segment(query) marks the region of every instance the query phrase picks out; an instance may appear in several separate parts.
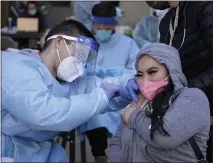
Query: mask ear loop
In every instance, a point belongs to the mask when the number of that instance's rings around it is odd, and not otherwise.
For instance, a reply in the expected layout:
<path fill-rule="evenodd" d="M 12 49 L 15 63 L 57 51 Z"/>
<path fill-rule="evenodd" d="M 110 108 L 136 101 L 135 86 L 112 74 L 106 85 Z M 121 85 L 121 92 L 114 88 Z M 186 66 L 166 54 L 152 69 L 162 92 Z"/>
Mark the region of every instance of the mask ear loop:
<path fill-rule="evenodd" d="M 168 78 L 171 76 L 169 75 L 164 79 L 165 81 L 168 80 Z"/>
<path fill-rule="evenodd" d="M 58 48 L 55 50 L 57 50 L 57 54 L 60 62 L 61 64 L 61 58 L 60 57 Z M 67 48 L 69 54 L 71 57 L 70 51 L 64 39 L 63 40 Z"/>
<path fill-rule="evenodd" d="M 71 54 L 67 44 L 64 38 L 63 40 L 64 42 L 69 54 L 71 57 Z"/>
<path fill-rule="evenodd" d="M 58 48 L 56 49 L 57 53 L 60 63 L 61 63 L 61 58 L 60 57 Z"/>

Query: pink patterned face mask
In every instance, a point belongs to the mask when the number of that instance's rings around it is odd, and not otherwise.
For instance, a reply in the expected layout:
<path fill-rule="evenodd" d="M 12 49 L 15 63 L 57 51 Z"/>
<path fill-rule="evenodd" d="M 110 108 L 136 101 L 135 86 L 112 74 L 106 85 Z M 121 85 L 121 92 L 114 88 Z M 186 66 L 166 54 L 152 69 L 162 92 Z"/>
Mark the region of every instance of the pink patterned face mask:
<path fill-rule="evenodd" d="M 166 79 L 159 81 L 154 81 L 156 82 L 151 81 L 147 81 L 138 83 L 139 87 L 139 88 L 141 92 L 149 101 L 153 101 L 153 100 L 156 96 L 156 95 L 164 90 L 166 85 L 168 85 L 168 76 Z"/>

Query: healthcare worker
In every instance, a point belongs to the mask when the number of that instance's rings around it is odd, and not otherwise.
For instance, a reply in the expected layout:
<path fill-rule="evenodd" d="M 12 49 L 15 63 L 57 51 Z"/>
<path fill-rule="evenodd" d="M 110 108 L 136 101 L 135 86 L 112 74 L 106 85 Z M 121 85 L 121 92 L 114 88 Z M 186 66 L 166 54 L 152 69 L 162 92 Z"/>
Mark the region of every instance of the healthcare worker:
<path fill-rule="evenodd" d="M 136 56 L 139 50 L 134 40 L 120 33 L 115 32 L 115 27 L 117 23 L 116 11 L 115 7 L 110 3 L 106 2 L 102 2 L 95 5 L 92 10 L 92 14 L 91 18 L 93 22 L 93 31 L 100 46 L 98 54 L 96 69 L 96 75 L 103 79 L 111 77 L 124 76 L 131 73 L 134 77 L 135 72 L 134 65 Z M 114 108 L 113 110 L 118 110 L 120 111 L 102 114 L 91 118 L 88 122 L 78 128 L 80 135 L 86 134 L 90 143 L 92 153 L 95 158 L 96 162 L 106 162 L 107 159 L 105 151 L 107 147 L 107 139 L 109 134 L 112 135 L 114 134 L 120 122 L 120 114 L 124 105 L 122 107 L 122 102 L 116 98 L 110 102 L 113 104 L 109 106 Z"/>
<path fill-rule="evenodd" d="M 159 26 L 160 22 L 162 18 L 168 11 L 168 9 L 162 10 L 163 11 L 159 10 L 152 9 L 151 15 L 143 16 L 139 22 L 137 23 L 133 32 L 133 38 L 136 42 L 140 49 L 143 49 L 149 46 L 153 43 L 155 43 L 159 42 L 160 37 Z"/>
<path fill-rule="evenodd" d="M 153 43 L 155 43 L 159 41 L 159 29 L 158 31 L 159 25 L 159 20 L 157 16 L 155 15 L 149 15 L 142 17 L 140 21 L 137 24 L 133 32 L 133 37 L 140 49 L 143 49 L 149 46 Z"/>
<path fill-rule="evenodd" d="M 97 56 L 98 45 L 90 31 L 85 26 L 78 22 L 73 20 L 68 20 L 52 28 L 46 37 L 46 42 L 39 56 L 37 52 L 29 49 L 12 51 L 10 50 L 1 52 L 2 62 L 2 109 L 1 113 L 2 123 L 1 139 L 2 141 L 1 156 L 12 159 L 16 162 L 67 162 L 68 160 L 64 150 L 61 146 L 56 144 L 53 138 L 63 131 L 69 131 L 89 120 L 93 116 L 98 114 L 104 111 L 109 101 L 117 94 L 123 94 L 130 96 L 126 88 L 111 83 L 103 82 L 99 79 L 92 76 Z M 90 64 L 90 70 L 85 74 L 85 67 Z M 121 78 L 114 81 L 120 84 L 122 79 Z M 58 80 L 62 83 L 61 85 Z"/>
<path fill-rule="evenodd" d="M 77 1 L 71 2 L 71 5 L 74 5 L 74 11 L 75 19 L 83 24 L 90 30 L 92 30 L 93 23 L 90 17 L 92 14 L 92 9 L 96 4 L 100 3 L 100 0 L 95 0 L 93 1 Z M 123 11 L 119 6 L 119 1 L 110 1 L 112 2 L 108 2 L 110 3 L 114 5 L 115 5 L 116 9 L 116 14 L 120 19 L 123 15 Z"/>

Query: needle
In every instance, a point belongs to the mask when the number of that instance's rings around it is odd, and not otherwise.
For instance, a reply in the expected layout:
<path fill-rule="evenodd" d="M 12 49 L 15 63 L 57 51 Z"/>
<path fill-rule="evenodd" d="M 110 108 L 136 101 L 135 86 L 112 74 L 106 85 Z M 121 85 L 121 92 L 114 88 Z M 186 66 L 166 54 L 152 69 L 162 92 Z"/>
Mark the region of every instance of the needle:
<path fill-rule="evenodd" d="M 105 79 L 110 83 L 112 83 L 109 79 Z"/>

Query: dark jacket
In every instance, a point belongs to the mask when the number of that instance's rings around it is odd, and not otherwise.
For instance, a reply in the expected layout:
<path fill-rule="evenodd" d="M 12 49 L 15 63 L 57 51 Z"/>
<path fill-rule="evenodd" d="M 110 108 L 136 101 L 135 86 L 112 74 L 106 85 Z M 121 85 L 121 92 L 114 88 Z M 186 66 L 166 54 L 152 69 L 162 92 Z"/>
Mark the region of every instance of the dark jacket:
<path fill-rule="evenodd" d="M 212 59 L 213 53 L 212 49 L 213 45 L 213 2 L 203 1 L 198 1 L 194 2 L 188 1 L 181 1 L 180 4 L 178 25 L 174 35 L 172 46 L 176 47 L 179 51 L 182 64 L 183 71 L 191 87 L 196 87 L 202 89 L 207 95 L 209 100 L 212 108 L 212 94 L 213 76 Z M 163 43 L 169 44 L 170 39 L 170 35 L 169 28 L 171 18 L 173 22 L 172 25 L 173 25 L 175 17 L 175 8 L 172 8 L 165 16 L 161 21 L 160 26 L 160 32 L 161 36 L 159 41 Z M 181 46 L 184 36 L 184 26 L 186 26 L 185 38 L 182 47 Z"/>

